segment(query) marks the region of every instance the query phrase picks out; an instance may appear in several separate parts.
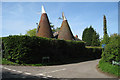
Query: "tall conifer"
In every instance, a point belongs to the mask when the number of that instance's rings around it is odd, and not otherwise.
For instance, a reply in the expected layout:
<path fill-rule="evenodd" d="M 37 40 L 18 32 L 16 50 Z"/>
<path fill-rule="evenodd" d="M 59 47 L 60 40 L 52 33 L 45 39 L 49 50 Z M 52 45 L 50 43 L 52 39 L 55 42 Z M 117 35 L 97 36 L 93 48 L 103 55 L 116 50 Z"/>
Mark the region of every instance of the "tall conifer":
<path fill-rule="evenodd" d="M 100 42 L 103 44 L 108 44 L 109 40 L 109 37 L 107 31 L 107 23 L 106 16 L 104 14 L 103 21 L 103 29 L 104 33 L 103 40 Z"/>
<path fill-rule="evenodd" d="M 104 29 L 103 27 L 104 33 L 105 36 L 107 33 L 107 23 L 106 16 L 104 15 L 103 19 Z"/>

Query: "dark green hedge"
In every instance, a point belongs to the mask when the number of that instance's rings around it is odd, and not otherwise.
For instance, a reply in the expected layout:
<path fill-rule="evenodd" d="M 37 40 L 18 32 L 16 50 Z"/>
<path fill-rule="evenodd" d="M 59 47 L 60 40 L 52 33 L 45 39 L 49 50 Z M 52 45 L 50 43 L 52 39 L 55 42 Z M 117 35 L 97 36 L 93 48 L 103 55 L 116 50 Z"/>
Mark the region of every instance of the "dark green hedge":
<path fill-rule="evenodd" d="M 85 50 L 86 54 L 86 57 L 88 57 L 92 59 L 94 59 L 97 58 L 95 59 L 101 58 L 102 50 L 102 48 L 96 48 L 98 47 L 94 48 L 95 47 L 91 48 L 93 47 L 89 48 L 86 48 L 86 52 Z M 91 56 L 92 56 L 92 57 L 91 58 Z"/>
<path fill-rule="evenodd" d="M 85 46 L 84 42 L 78 41 L 69 41 L 59 40 L 47 38 L 38 37 L 34 36 L 33 37 L 27 36 L 21 36 L 15 35 L 17 36 L 12 36 L 4 37 L 2 38 L 3 46 L 3 57 L 11 61 L 22 64 L 25 63 L 40 63 L 42 62 L 42 58 L 44 57 L 48 57 L 49 55 L 50 59 L 50 62 L 56 62 L 65 63 L 70 60 L 75 59 L 79 59 L 81 60 L 85 58 L 86 59 L 91 59 L 96 58 L 98 57 L 101 52 L 102 51 L 96 50 L 98 49 L 93 49 L 93 50 L 89 48 L 90 49 L 86 49 Z M 97 54 L 98 52 L 99 54 Z"/>

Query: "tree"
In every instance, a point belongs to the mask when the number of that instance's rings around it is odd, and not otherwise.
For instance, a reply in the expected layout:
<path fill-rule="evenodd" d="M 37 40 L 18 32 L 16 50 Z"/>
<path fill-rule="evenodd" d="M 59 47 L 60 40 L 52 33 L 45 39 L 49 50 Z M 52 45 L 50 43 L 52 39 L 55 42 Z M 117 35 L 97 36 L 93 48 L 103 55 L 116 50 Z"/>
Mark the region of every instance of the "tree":
<path fill-rule="evenodd" d="M 60 30 L 60 27 L 55 28 L 54 25 L 50 24 L 52 25 L 50 25 L 52 29 L 52 32 L 56 32 Z"/>
<path fill-rule="evenodd" d="M 31 29 L 26 32 L 26 35 L 31 36 L 36 36 L 36 33 L 37 29 L 35 28 L 33 29 Z M 59 27 L 55 28 L 54 29 L 54 25 L 50 25 L 52 29 L 53 32 L 59 31 L 61 29 Z"/>
<path fill-rule="evenodd" d="M 26 35 L 31 36 L 36 36 L 36 30 L 38 29 L 35 28 L 33 29 L 31 29 L 27 31 Z"/>
<path fill-rule="evenodd" d="M 82 40 L 85 41 L 87 46 L 99 46 L 100 42 L 99 44 L 100 39 L 99 41 L 99 36 L 96 32 L 92 27 L 91 25 L 89 28 L 85 28 L 84 32 L 83 30 Z"/>
<path fill-rule="evenodd" d="M 106 16 L 104 15 L 103 19 L 104 29 L 103 27 L 104 33 L 104 35 L 107 34 L 107 23 Z"/>
<path fill-rule="evenodd" d="M 58 27 L 54 30 L 57 32 L 58 31 L 59 33 L 60 27 Z"/>
<path fill-rule="evenodd" d="M 96 33 L 96 31 L 93 33 L 92 44 L 90 45 L 95 46 L 99 46 L 100 44 L 99 34 Z"/>
<path fill-rule="evenodd" d="M 52 30 L 52 32 L 55 32 L 55 29 L 53 24 L 51 23 L 50 22 L 50 26 Z"/>
<path fill-rule="evenodd" d="M 101 44 L 108 44 L 109 40 L 109 36 L 107 32 L 107 23 L 106 16 L 104 14 L 103 21 L 103 25 L 104 25 L 103 29 L 104 33 L 103 40 L 102 39 Z"/>
<path fill-rule="evenodd" d="M 108 44 L 109 42 L 109 38 L 108 34 L 105 34 L 103 37 L 102 41 L 101 39 L 101 44 Z"/>

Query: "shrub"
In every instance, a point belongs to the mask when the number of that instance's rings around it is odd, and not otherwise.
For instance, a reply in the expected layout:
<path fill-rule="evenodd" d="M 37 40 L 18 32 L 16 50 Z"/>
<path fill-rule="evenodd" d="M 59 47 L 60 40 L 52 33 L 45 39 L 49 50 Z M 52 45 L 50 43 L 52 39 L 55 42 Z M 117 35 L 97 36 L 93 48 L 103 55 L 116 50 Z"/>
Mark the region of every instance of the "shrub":
<path fill-rule="evenodd" d="M 120 62 L 120 56 L 119 52 L 120 46 L 118 42 L 119 38 L 120 40 L 120 35 L 114 34 L 112 35 L 111 35 L 109 39 L 109 43 L 105 46 L 105 48 L 102 52 L 102 57 L 100 61 L 99 62 L 99 66 L 102 71 L 110 73 L 115 75 L 120 76 L 120 71 L 119 73 L 120 67 L 120 66 L 116 65 L 114 65 L 113 66 L 112 61 Z"/>
<path fill-rule="evenodd" d="M 119 36 L 116 34 L 112 35 L 111 36 L 109 42 L 105 47 L 105 48 L 102 54 L 102 59 L 106 62 L 107 62 L 111 63 L 113 60 L 118 62 L 119 60 L 120 62 L 120 57 L 119 53 L 120 45 L 118 43 L 118 39 L 120 39 L 120 36 Z"/>

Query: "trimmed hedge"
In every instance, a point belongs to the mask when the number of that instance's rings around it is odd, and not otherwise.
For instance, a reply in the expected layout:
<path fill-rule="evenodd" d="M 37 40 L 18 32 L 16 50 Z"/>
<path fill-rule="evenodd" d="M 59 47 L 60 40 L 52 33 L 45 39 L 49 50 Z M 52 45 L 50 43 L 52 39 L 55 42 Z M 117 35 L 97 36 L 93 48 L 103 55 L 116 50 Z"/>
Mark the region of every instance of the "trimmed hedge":
<path fill-rule="evenodd" d="M 99 49 L 95 49 L 89 48 L 90 49 L 85 48 L 85 46 L 84 42 L 80 41 L 69 41 L 53 39 L 49 38 L 45 38 L 33 36 L 34 37 L 26 36 L 22 36 L 14 35 L 16 36 L 12 36 L 4 37 L 2 38 L 3 42 L 3 51 L 4 49 L 3 57 L 8 60 L 21 64 L 22 64 L 26 63 L 24 64 L 38 63 L 42 63 L 42 58 L 44 57 L 48 57 L 49 55 L 50 59 L 50 62 L 53 62 L 66 63 L 70 61 L 73 61 L 73 59 L 78 60 L 76 59 L 80 60 L 93 59 L 100 57 L 101 51 L 97 50 Z"/>
<path fill-rule="evenodd" d="M 92 47 L 90 48 L 86 48 L 86 52 L 85 50 L 86 54 L 86 57 L 93 59 L 96 59 L 101 58 L 102 48 L 99 48 L 95 47 L 97 48 Z M 91 58 L 91 56 L 92 56 L 92 57 Z"/>

